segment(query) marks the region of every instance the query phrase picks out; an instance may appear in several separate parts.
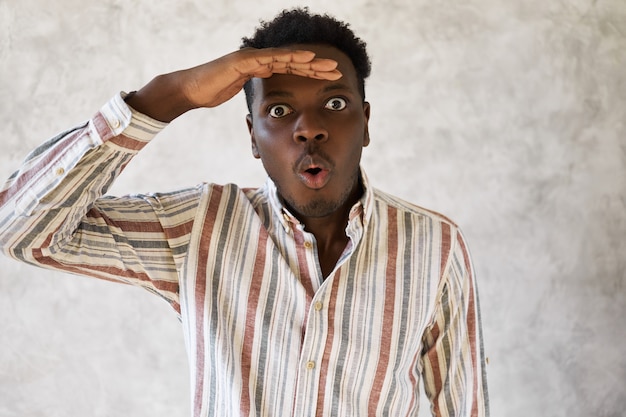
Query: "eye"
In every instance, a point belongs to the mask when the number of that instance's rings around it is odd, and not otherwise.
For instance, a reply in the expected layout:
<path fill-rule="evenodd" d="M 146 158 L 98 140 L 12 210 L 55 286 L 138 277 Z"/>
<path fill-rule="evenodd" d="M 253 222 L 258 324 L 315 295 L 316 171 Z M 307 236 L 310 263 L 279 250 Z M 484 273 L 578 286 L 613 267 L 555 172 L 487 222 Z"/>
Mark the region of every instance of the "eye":
<path fill-rule="evenodd" d="M 330 110 L 337 111 L 343 110 L 347 105 L 347 101 L 344 99 L 340 97 L 334 97 L 327 101 L 326 105 L 325 103 L 325 108 Z"/>
<path fill-rule="evenodd" d="M 271 117 L 276 118 L 280 118 L 285 116 L 291 113 L 292 109 L 288 106 L 283 104 L 279 104 L 277 105 L 273 105 L 270 107 L 268 112 Z"/>

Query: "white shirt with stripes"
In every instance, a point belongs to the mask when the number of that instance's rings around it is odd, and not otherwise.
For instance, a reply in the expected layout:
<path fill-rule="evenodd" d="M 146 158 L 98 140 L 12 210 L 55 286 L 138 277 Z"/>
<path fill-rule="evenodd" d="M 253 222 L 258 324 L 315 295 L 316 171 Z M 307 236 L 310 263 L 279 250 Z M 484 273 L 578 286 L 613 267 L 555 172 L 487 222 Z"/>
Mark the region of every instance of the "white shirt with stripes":
<path fill-rule="evenodd" d="M 457 226 L 446 218 L 372 188 L 363 172 L 364 195 L 351 211 L 346 233 L 350 241 L 331 274 L 323 278 L 317 257 L 315 237 L 283 207 L 271 180 L 258 190 L 207 183 L 172 193 L 103 197 L 111 183 L 135 155 L 166 125 L 128 108 L 120 94 L 112 98 L 90 121 L 51 139 L 32 152 L 0 191 L 0 247 L 8 256 L 34 265 L 141 286 L 166 300 L 181 317 L 190 364 L 192 412 L 194 417 L 215 416 L 418 416 L 420 386 L 424 386 L 434 416 L 487 416 L 488 406 L 480 318 L 475 277 L 465 240 Z"/>

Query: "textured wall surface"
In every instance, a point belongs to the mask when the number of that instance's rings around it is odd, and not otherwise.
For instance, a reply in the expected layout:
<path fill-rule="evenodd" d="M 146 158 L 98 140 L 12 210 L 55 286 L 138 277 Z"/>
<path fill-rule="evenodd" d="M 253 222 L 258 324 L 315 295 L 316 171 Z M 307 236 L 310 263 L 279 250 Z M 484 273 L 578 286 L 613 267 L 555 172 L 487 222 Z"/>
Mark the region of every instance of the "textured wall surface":
<path fill-rule="evenodd" d="M 626 2 L 620 0 L 471 0 L 463 1 L 391 0 L 386 2 L 313 0 L 308 3 L 313 11 L 327 11 L 347 21 L 368 42 L 374 69 L 367 87 L 372 109 L 370 147 L 365 150 L 364 165 L 374 185 L 416 203 L 446 213 L 463 227 L 472 251 L 479 280 L 493 416 L 522 417 L 622 417 L 626 408 L 626 129 Z M 201 63 L 237 48 L 241 37 L 250 34 L 260 19 L 271 19 L 281 8 L 295 5 L 284 1 L 168 0 L 0 0 L 0 175 L 9 176 L 29 150 L 53 134 L 90 117 L 113 93 L 139 88 L 156 74 Z M 71 416 L 188 416 L 189 389 L 181 327 L 167 305 L 139 289 L 37 269 L 0 258 L 0 417 Z M 206 180 L 256 186 L 264 179 L 263 167 L 250 155 L 242 96 L 217 109 L 193 112 L 178 119 L 137 157 L 110 192 L 115 194 L 169 190 Z"/>

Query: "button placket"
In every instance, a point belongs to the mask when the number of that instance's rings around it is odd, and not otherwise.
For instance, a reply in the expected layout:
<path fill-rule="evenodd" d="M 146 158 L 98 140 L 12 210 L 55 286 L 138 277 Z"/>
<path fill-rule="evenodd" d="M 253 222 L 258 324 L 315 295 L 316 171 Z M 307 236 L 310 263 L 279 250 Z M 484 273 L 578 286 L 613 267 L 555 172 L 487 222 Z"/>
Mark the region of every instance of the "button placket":
<path fill-rule="evenodd" d="M 297 397 L 302 399 L 307 398 L 316 398 L 319 389 L 322 361 L 328 333 L 326 318 L 324 313 L 325 307 L 324 301 L 326 290 L 320 289 L 314 295 L 309 308 L 309 312 L 305 327 L 304 336 L 301 353 L 300 372 Z M 311 404 L 301 403 L 296 408 L 303 407 L 308 410 Z"/>

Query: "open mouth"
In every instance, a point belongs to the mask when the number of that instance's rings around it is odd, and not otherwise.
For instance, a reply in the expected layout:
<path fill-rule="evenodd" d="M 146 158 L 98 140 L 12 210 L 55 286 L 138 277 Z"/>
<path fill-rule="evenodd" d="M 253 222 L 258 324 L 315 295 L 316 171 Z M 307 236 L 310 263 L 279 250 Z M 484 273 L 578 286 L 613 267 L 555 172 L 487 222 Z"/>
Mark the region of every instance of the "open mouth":
<path fill-rule="evenodd" d="M 331 177 L 332 165 L 325 159 L 317 155 L 309 155 L 304 156 L 298 163 L 296 168 L 296 172 L 305 186 L 312 189 L 321 189 L 327 184 Z"/>
<path fill-rule="evenodd" d="M 329 179 L 329 170 L 325 169 L 322 167 L 311 167 L 301 171 L 300 177 L 303 182 L 308 188 L 315 189 L 320 189 L 325 186 Z"/>

